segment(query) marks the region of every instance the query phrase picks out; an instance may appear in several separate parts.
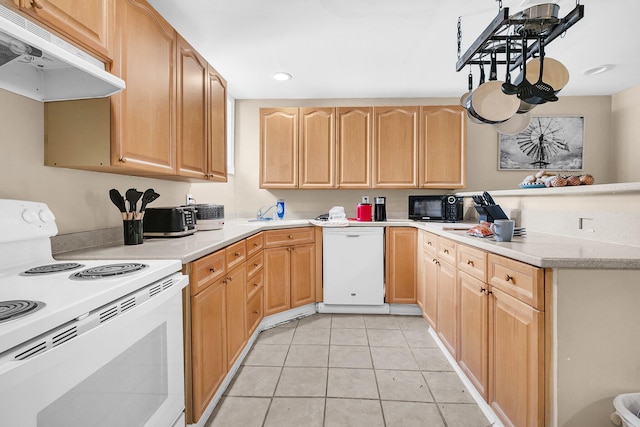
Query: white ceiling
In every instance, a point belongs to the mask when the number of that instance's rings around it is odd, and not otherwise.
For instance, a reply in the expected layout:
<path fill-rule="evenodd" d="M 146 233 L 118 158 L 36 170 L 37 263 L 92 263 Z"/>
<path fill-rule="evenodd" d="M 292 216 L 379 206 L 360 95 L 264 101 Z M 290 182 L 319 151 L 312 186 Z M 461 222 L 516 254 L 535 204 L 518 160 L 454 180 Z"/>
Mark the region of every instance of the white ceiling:
<path fill-rule="evenodd" d="M 462 49 L 463 53 L 498 13 L 498 2 L 493 0 L 148 0 L 227 80 L 230 95 L 241 99 L 458 97 L 467 90 L 468 67 L 459 72 L 454 71 L 457 60 L 457 20 L 462 17 Z M 559 95 L 610 95 L 640 84 L 640 55 L 635 44 L 640 38 L 640 0 L 582 0 L 585 10 L 585 17 L 547 47 L 546 54 L 564 63 L 570 73 L 570 81 Z M 533 0 L 503 0 L 503 7 L 509 7 L 510 15 L 540 2 Z M 585 76 L 582 71 L 604 64 L 614 65 L 612 70 L 599 75 Z M 561 18 L 576 6 L 576 0 L 559 0 Z M 271 76 L 280 70 L 292 74 L 294 79 L 286 82 L 275 82 Z M 500 67 L 499 78 L 504 80 L 504 67 Z M 476 66 L 474 70 L 476 85 L 479 77 Z"/>

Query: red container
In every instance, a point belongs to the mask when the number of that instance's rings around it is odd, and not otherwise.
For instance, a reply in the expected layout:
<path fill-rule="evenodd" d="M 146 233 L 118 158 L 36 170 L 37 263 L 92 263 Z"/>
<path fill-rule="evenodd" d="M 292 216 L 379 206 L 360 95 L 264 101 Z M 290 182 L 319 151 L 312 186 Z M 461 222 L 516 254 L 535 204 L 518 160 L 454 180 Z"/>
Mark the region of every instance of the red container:
<path fill-rule="evenodd" d="M 372 221 L 372 205 L 368 203 L 360 203 L 357 205 L 356 216 L 356 220 L 359 221 Z"/>

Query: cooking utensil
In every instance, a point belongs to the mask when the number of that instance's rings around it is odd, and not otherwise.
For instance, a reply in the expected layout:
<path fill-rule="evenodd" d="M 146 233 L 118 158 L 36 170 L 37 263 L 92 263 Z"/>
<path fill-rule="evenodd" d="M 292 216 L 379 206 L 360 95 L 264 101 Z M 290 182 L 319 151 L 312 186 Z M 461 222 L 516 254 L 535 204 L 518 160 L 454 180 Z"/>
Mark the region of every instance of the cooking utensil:
<path fill-rule="evenodd" d="M 486 200 L 487 204 L 491 206 L 496 205 L 495 201 L 494 200 L 486 190 L 484 193 L 483 191 L 483 198 Z"/>
<path fill-rule="evenodd" d="M 126 190 L 125 196 L 127 200 L 129 203 L 129 212 L 132 213 L 136 211 L 136 204 L 143 194 L 143 193 L 134 188 L 133 188 Z"/>
<path fill-rule="evenodd" d="M 521 88 L 518 97 L 526 102 L 530 104 L 541 104 L 547 102 L 553 102 L 558 100 L 553 87 L 543 81 L 544 61 L 544 40 L 541 35 L 538 39 L 540 58 L 540 70 L 538 80 L 536 83 L 532 84 L 525 88 Z M 527 81 L 528 82 L 525 69 L 523 69 L 524 78 L 523 82 Z"/>
<path fill-rule="evenodd" d="M 125 220 L 127 219 L 126 207 L 124 198 L 123 197 L 120 192 L 116 189 L 111 189 L 109 192 L 110 198 L 111 200 L 114 204 L 120 211 L 122 215 L 122 219 Z"/>
<path fill-rule="evenodd" d="M 491 60 L 490 81 L 480 85 L 469 98 L 467 102 L 468 106 L 468 111 L 471 115 L 484 123 L 492 124 L 504 122 L 513 116 L 517 112 L 519 105 L 519 101 L 516 96 L 504 94 L 502 90 L 502 81 L 497 80 L 497 55 L 494 50 L 491 54 Z"/>
<path fill-rule="evenodd" d="M 501 88 L 503 92 L 508 95 L 516 95 L 519 90 L 518 86 L 511 83 L 510 78 L 510 68 L 509 70 L 511 47 L 511 41 L 508 37 L 506 40 L 506 65 L 507 63 L 506 71 L 505 82 L 503 83 Z"/>
<path fill-rule="evenodd" d="M 147 189 L 144 193 L 142 197 L 142 201 L 140 211 L 140 217 L 142 218 L 144 215 L 145 210 L 147 205 L 157 199 L 160 195 L 157 193 L 152 189 Z"/>

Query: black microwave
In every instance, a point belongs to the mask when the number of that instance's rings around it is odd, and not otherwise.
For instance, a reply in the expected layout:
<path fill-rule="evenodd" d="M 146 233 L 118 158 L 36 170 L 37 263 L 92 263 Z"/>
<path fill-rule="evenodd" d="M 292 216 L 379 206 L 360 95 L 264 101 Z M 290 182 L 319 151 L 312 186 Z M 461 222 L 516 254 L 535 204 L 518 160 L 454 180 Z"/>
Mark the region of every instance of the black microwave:
<path fill-rule="evenodd" d="M 437 196 L 429 195 L 416 195 L 408 197 L 408 215 L 410 220 L 423 221 L 450 222 L 462 221 L 463 217 L 463 197 L 452 195 L 441 195 Z"/>

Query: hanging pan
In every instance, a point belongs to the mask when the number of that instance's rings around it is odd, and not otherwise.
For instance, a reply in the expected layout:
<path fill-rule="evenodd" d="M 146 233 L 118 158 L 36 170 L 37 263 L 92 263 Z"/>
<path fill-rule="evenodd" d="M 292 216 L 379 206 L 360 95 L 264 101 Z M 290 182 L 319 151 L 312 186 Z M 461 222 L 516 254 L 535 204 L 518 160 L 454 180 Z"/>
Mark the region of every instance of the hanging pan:
<path fill-rule="evenodd" d="M 520 102 L 516 96 L 503 93 L 502 88 L 503 82 L 498 80 L 496 71 L 497 65 L 496 51 L 491 52 L 491 64 L 490 81 L 479 86 L 469 98 L 467 102 L 468 111 L 474 116 L 485 123 L 491 124 L 504 122 L 510 118 L 517 112 Z"/>

